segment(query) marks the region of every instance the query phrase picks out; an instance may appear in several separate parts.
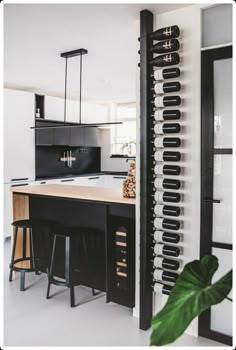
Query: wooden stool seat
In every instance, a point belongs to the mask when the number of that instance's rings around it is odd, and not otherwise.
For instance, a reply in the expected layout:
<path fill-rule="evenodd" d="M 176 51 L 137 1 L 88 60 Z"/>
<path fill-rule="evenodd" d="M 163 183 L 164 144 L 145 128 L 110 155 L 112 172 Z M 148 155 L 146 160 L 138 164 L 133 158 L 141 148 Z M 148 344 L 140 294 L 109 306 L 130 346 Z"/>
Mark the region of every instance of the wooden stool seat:
<path fill-rule="evenodd" d="M 37 223 L 36 222 L 35 220 L 26 219 L 24 220 L 17 220 L 13 222 L 12 223 L 11 225 L 15 227 L 22 228 L 32 228 L 33 225 Z"/>

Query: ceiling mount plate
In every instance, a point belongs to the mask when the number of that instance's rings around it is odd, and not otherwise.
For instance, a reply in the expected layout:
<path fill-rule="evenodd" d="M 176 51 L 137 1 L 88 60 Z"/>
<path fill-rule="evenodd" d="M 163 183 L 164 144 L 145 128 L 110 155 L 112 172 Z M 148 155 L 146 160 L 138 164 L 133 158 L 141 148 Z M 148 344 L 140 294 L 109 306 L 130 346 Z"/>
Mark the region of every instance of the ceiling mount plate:
<path fill-rule="evenodd" d="M 71 51 L 61 53 L 60 56 L 64 58 L 68 58 L 78 56 L 80 56 L 88 53 L 88 50 L 87 50 L 83 48 L 82 48 L 80 49 L 79 49 Z"/>

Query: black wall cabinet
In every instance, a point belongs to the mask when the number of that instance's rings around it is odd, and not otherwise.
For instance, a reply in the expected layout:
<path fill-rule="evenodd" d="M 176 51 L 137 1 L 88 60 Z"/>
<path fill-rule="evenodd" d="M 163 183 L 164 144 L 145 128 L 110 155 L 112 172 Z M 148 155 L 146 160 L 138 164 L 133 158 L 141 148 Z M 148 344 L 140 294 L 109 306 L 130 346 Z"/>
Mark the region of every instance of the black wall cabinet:
<path fill-rule="evenodd" d="M 36 145 L 53 145 L 53 129 L 39 129 L 35 130 L 35 139 Z M 55 125 L 52 123 L 44 122 L 40 122 L 40 124 L 36 123 L 36 126 L 48 126 Z"/>
<path fill-rule="evenodd" d="M 76 145 L 74 146 L 80 145 L 84 146 L 85 140 L 85 128 L 71 128 L 70 131 L 70 145 Z"/>
<path fill-rule="evenodd" d="M 97 147 L 98 145 L 98 131 L 97 127 L 89 127 L 84 129 L 85 133 L 85 146 L 92 147 Z"/>
<path fill-rule="evenodd" d="M 56 145 L 69 145 L 70 143 L 70 128 L 68 127 L 65 127 L 61 128 L 53 129 L 53 144 Z"/>
<path fill-rule="evenodd" d="M 82 127 L 71 127 L 73 128 L 67 127 L 60 128 L 42 129 L 36 129 L 35 134 L 36 132 L 36 145 L 62 145 L 75 146 L 98 147 L 98 131 L 96 127 L 80 128 Z M 41 121 L 37 121 L 35 126 L 45 126 L 60 125 L 60 123 Z"/>

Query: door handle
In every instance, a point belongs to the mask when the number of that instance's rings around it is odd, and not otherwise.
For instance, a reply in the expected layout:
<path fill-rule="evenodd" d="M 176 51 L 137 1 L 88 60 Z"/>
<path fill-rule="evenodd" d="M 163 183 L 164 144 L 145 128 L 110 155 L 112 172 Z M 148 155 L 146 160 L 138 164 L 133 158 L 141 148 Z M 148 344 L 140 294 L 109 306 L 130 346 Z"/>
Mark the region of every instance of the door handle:
<path fill-rule="evenodd" d="M 15 178 L 11 179 L 11 181 L 24 181 L 29 179 L 27 178 Z"/>
<path fill-rule="evenodd" d="M 221 203 L 221 200 L 217 199 L 210 199 L 207 198 L 203 199 L 203 202 L 215 203 L 219 203 L 217 204 Z"/>

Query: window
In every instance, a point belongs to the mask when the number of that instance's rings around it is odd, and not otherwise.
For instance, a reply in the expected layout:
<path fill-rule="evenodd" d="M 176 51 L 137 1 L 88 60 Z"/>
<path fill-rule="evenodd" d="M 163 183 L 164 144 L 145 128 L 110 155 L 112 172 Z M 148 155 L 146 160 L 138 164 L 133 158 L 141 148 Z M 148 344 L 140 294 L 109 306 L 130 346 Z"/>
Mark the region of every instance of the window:
<path fill-rule="evenodd" d="M 120 104 L 116 105 L 115 113 L 115 121 L 123 121 L 123 124 L 113 125 L 111 129 L 111 156 L 122 157 L 134 157 L 136 154 L 136 106 L 133 102 L 132 104 Z"/>

